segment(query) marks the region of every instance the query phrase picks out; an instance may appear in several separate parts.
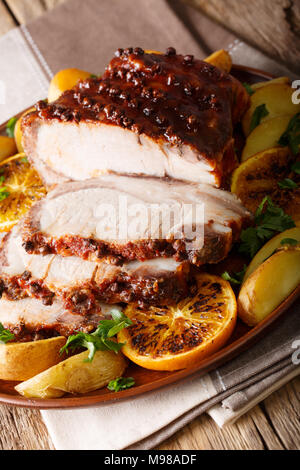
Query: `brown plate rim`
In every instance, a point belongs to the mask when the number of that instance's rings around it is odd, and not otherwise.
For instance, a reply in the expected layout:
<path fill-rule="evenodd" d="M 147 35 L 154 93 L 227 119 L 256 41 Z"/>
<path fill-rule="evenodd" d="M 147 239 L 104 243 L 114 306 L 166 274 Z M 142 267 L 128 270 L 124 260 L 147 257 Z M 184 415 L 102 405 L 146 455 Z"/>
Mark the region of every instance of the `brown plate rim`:
<path fill-rule="evenodd" d="M 266 318 L 261 323 L 233 342 L 221 349 L 213 355 L 201 361 L 190 368 L 174 372 L 152 382 L 136 386 L 130 389 L 119 392 L 114 392 L 98 395 L 88 395 L 51 399 L 29 399 L 19 396 L 0 392 L 0 402 L 7 405 L 23 407 L 33 409 L 60 409 L 85 408 L 95 406 L 99 406 L 110 403 L 111 404 L 125 400 L 131 399 L 161 388 L 171 387 L 176 382 L 182 382 L 191 379 L 194 375 L 200 376 L 210 371 L 232 359 L 259 340 L 266 331 L 275 326 L 277 321 L 300 296 L 300 284 L 289 296 L 285 301 L 281 304 Z M 234 64 L 233 70 L 244 72 L 261 79 L 271 79 L 275 77 L 271 74 L 258 69 Z M 6 124 L 5 122 L 0 128 L 3 129 Z"/>

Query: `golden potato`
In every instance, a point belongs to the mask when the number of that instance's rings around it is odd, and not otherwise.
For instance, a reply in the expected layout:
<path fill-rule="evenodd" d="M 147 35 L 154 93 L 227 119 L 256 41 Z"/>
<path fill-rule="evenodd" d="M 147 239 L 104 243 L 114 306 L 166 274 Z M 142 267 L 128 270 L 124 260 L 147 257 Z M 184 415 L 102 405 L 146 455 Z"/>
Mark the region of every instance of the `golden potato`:
<path fill-rule="evenodd" d="M 242 153 L 241 160 L 243 162 L 259 152 L 279 146 L 278 142 L 283 133 L 285 132 L 292 117 L 293 116 L 288 115 L 284 116 L 280 116 L 263 122 L 251 132 L 246 141 L 246 143 Z"/>
<path fill-rule="evenodd" d="M 127 364 L 124 356 L 120 353 L 117 354 L 111 351 L 97 351 L 92 362 L 84 362 L 90 352 L 87 351 L 73 356 L 63 361 L 47 370 L 16 386 L 15 389 L 22 395 L 28 398 L 57 398 L 62 396 L 66 393 L 80 394 L 89 392 L 103 387 L 116 378 L 122 376 Z"/>
<path fill-rule="evenodd" d="M 52 79 L 50 83 L 48 94 L 48 101 L 50 102 L 54 101 L 59 98 L 60 95 L 65 91 L 75 86 L 79 80 L 83 80 L 91 77 L 91 73 L 74 68 L 68 68 L 70 69 L 65 69 L 58 72 Z"/>
<path fill-rule="evenodd" d="M 14 132 L 14 136 L 18 152 L 23 154 L 24 150 L 22 143 L 22 138 L 21 123 L 23 116 L 35 110 L 34 106 L 27 111 L 21 115 L 21 116 L 18 120 L 15 126 Z"/>
<path fill-rule="evenodd" d="M 300 283 L 300 250 L 296 248 L 292 249 L 279 251 L 269 258 L 254 271 L 247 279 L 242 286 L 238 298 L 238 315 L 244 322 L 250 326 L 254 326 L 263 320 L 287 298 Z"/>
<path fill-rule="evenodd" d="M 262 200 L 266 195 L 270 196 L 275 205 L 283 208 L 285 212 L 295 220 L 300 219 L 300 175 L 294 172 L 292 168 L 295 158 L 287 147 L 278 147 L 258 153 L 242 163 L 233 173 L 232 178 L 231 191 L 239 197 L 245 207 L 254 214 Z M 288 189 L 280 186 L 285 179 L 290 179 L 298 186 L 293 189 Z"/>
<path fill-rule="evenodd" d="M 205 59 L 204 60 L 204 61 L 213 65 L 217 67 L 225 72 L 230 73 L 232 66 L 232 60 L 230 55 L 227 51 L 222 49 L 222 50 L 217 51 L 212 54 Z"/>
<path fill-rule="evenodd" d="M 250 134 L 250 127 L 253 114 L 257 107 L 264 104 L 266 107 L 269 114 L 261 119 L 261 123 L 281 115 L 288 115 L 292 116 L 300 112 L 300 104 L 297 105 L 292 103 L 292 96 L 295 90 L 291 88 L 288 84 L 270 84 L 258 89 L 251 97 L 251 103 L 250 107 L 244 116 L 242 122 L 243 130 L 246 137 Z"/>
<path fill-rule="evenodd" d="M 62 360 L 59 352 L 67 340 L 63 337 L 55 337 L 48 339 L 21 343 L 16 343 L 0 344 L 0 379 L 3 380 L 19 381 L 26 380 L 53 366 Z"/>
<path fill-rule="evenodd" d="M 300 226 L 292 228 L 280 233 L 267 242 L 258 252 L 252 260 L 249 265 L 245 273 L 243 284 L 253 272 L 267 259 L 279 248 L 283 246 L 281 242 L 287 239 L 292 239 L 298 241 L 300 244 Z"/>
<path fill-rule="evenodd" d="M 290 79 L 287 77 L 278 77 L 278 78 L 266 81 L 256 83 L 256 84 L 251 85 L 251 88 L 256 91 L 258 89 L 262 87 L 267 86 L 273 84 L 290 84 Z"/>
<path fill-rule="evenodd" d="M 10 137 L 4 136 L 0 136 L 0 162 L 13 155 L 17 152 L 17 148 L 16 144 L 15 139 Z"/>

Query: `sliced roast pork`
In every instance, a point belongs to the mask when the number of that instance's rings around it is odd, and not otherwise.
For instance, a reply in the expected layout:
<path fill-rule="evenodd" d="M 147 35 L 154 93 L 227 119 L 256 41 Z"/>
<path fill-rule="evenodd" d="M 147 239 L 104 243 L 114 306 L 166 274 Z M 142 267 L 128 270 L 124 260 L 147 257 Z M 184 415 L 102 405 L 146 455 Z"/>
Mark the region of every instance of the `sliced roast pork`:
<path fill-rule="evenodd" d="M 100 178 L 82 182 L 69 182 L 59 185 L 42 200 L 33 206 L 22 223 L 21 232 L 26 252 L 45 255 L 56 254 L 67 256 L 76 256 L 91 261 L 103 260 L 115 264 L 136 260 L 142 261 L 162 257 L 173 257 L 178 261 L 186 260 L 196 265 L 207 263 L 217 263 L 227 255 L 234 241 L 238 239 L 242 227 L 249 222 L 251 216 L 234 195 L 209 185 L 188 183 L 172 180 L 111 175 L 105 175 Z"/>
<path fill-rule="evenodd" d="M 177 55 L 175 50 L 171 48 L 164 54 L 147 54 L 141 48 L 132 49 L 118 50 L 101 78 L 91 78 L 81 82 L 73 89 L 66 92 L 54 103 L 38 102 L 36 111 L 26 116 L 23 121 L 24 148 L 31 161 L 48 185 L 67 180 L 86 180 L 107 172 L 165 177 L 211 184 L 218 187 L 236 165 L 232 134 L 234 125 L 249 106 L 249 96 L 243 86 L 234 78 L 211 65 L 190 56 Z"/>
<path fill-rule="evenodd" d="M 77 332 L 91 332 L 96 328 L 100 320 L 103 320 L 109 313 L 112 307 L 103 306 L 103 309 L 92 315 L 83 316 L 66 311 L 60 301 L 56 300 L 50 306 L 44 305 L 37 299 L 32 298 L 28 298 L 12 301 L 2 298 L 0 301 L 0 321 L 6 329 L 8 329 L 15 334 L 15 339 L 25 341 L 50 337 L 59 335 L 68 336 Z"/>
<path fill-rule="evenodd" d="M 136 302 L 140 305 L 150 304 L 163 305 L 174 303 L 189 293 L 189 264 L 185 262 L 181 263 L 176 261 L 172 258 L 158 258 L 142 262 L 138 261 L 127 262 L 120 266 L 100 262 L 96 263 L 73 256 L 65 257 L 58 255 L 33 255 L 27 254 L 22 245 L 22 240 L 16 225 L 11 232 L 7 235 L 2 245 L 1 254 L 0 278 L 3 297 L 10 300 L 17 300 L 28 297 L 38 298 L 46 305 L 51 305 L 59 297 L 64 307 L 68 311 L 80 314 L 91 314 L 99 311 L 102 302 L 110 304 L 122 302 Z"/>

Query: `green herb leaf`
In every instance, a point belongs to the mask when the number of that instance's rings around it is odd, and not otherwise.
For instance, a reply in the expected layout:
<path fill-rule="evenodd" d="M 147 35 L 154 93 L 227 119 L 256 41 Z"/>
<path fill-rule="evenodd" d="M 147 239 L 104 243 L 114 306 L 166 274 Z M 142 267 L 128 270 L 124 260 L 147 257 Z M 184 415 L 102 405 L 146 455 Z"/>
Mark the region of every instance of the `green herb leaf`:
<path fill-rule="evenodd" d="M 112 320 L 101 320 L 96 330 L 90 334 L 81 332 L 75 335 L 71 335 L 68 339 L 65 345 L 61 349 L 61 353 L 65 352 L 68 354 L 69 349 L 72 351 L 81 348 L 86 348 L 89 352 L 88 358 L 85 362 L 90 362 L 92 361 L 97 350 L 110 350 L 118 353 L 124 344 L 122 343 L 118 343 L 109 339 L 117 334 L 118 332 L 132 324 L 131 320 L 128 318 L 121 312 L 116 309 L 111 311 Z"/>
<path fill-rule="evenodd" d="M 130 388 L 135 385 L 135 381 L 134 378 L 130 377 L 126 378 L 122 377 L 120 377 L 110 381 L 107 387 L 109 390 L 117 392 L 123 390 Z"/>
<path fill-rule="evenodd" d="M 299 153 L 300 137 L 300 113 L 298 113 L 291 119 L 285 132 L 283 133 L 278 142 L 280 146 L 289 146 L 293 154 L 296 155 Z"/>
<path fill-rule="evenodd" d="M 18 119 L 16 117 L 12 117 L 8 122 L 6 126 L 6 132 L 9 137 L 14 137 L 14 131 L 16 123 Z"/>
<path fill-rule="evenodd" d="M 251 97 L 254 93 L 254 90 L 252 88 L 248 83 L 244 82 L 243 85 L 246 90 Z"/>
<path fill-rule="evenodd" d="M 287 245 L 296 246 L 299 242 L 295 239 L 289 238 L 285 238 L 281 240 L 280 244 L 283 245 Z"/>
<path fill-rule="evenodd" d="M 23 159 L 22 157 L 20 161 L 23 163 L 28 163 L 28 158 L 27 157 L 23 157 Z"/>
<path fill-rule="evenodd" d="M 252 258 L 253 258 L 257 251 L 261 248 L 262 244 L 261 239 L 258 237 L 256 228 L 254 227 L 250 227 L 242 231 L 241 236 L 241 243 L 239 248 L 239 252 L 248 255 Z"/>
<path fill-rule="evenodd" d="M 0 201 L 2 201 L 7 198 L 10 194 L 6 187 L 0 187 Z"/>
<path fill-rule="evenodd" d="M 279 188 L 284 189 L 294 189 L 298 187 L 297 183 L 290 179 L 290 178 L 286 178 L 283 180 L 278 182 L 278 184 Z"/>
<path fill-rule="evenodd" d="M 95 74 L 91 74 L 90 77 L 90 78 L 94 78 L 95 79 L 99 77 Z"/>
<path fill-rule="evenodd" d="M 224 280 L 229 281 L 231 284 L 238 285 L 242 284 L 243 280 L 247 267 L 247 265 L 244 265 L 243 270 L 239 272 L 233 273 L 231 276 L 228 271 L 225 271 L 221 276 Z"/>
<path fill-rule="evenodd" d="M 269 115 L 269 111 L 267 109 L 265 104 L 262 104 L 257 107 L 253 113 L 250 125 L 250 132 L 251 132 L 260 124 L 262 119 L 268 115 Z"/>
<path fill-rule="evenodd" d="M 241 243 L 239 249 L 240 252 L 246 254 L 252 258 L 263 245 L 277 233 L 295 227 L 295 224 L 291 217 L 284 212 L 282 208 L 274 205 L 270 197 L 266 196 L 262 201 L 255 214 L 255 227 L 250 227 L 242 231 L 241 236 Z"/>
<path fill-rule="evenodd" d="M 300 162 L 296 162 L 291 166 L 291 170 L 295 173 L 299 175 L 300 175 Z"/>
<path fill-rule="evenodd" d="M 5 344 L 10 341 L 14 339 L 15 336 L 8 330 L 3 327 L 2 323 L 0 323 L 0 344 Z"/>

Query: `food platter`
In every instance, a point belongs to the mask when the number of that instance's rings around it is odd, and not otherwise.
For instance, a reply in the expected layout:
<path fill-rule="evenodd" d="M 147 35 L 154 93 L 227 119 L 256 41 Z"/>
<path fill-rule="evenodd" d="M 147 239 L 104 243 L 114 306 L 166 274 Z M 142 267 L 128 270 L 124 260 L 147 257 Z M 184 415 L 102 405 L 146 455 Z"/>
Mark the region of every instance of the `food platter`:
<path fill-rule="evenodd" d="M 207 358 L 187 369 L 171 372 L 163 372 L 147 370 L 130 363 L 125 375 L 134 377 L 136 384 L 133 388 L 119 392 L 110 391 L 105 388 L 79 396 L 67 395 L 62 398 L 50 399 L 27 399 L 18 395 L 14 388 L 16 382 L 0 381 L 0 402 L 11 405 L 41 409 L 55 409 L 76 408 L 92 406 L 99 406 L 106 403 L 113 403 L 127 399 L 131 399 L 162 387 L 170 387 L 177 382 L 187 380 L 196 375 L 202 375 L 230 360 L 249 347 L 265 335 L 270 328 L 274 327 L 287 311 L 290 306 L 295 302 L 300 293 L 300 286 L 275 310 L 263 321 L 255 327 L 251 329 L 239 321 L 233 335 L 228 344 L 212 356 Z M 232 74 L 242 82 L 253 83 L 273 78 L 271 75 L 261 71 L 241 66 L 233 66 Z M 4 129 L 5 124 L 0 131 Z"/>

